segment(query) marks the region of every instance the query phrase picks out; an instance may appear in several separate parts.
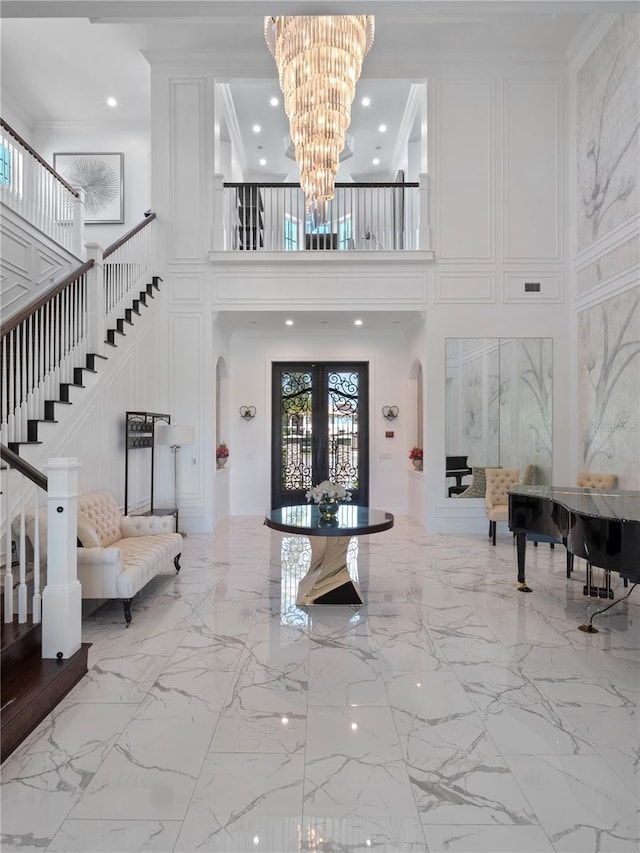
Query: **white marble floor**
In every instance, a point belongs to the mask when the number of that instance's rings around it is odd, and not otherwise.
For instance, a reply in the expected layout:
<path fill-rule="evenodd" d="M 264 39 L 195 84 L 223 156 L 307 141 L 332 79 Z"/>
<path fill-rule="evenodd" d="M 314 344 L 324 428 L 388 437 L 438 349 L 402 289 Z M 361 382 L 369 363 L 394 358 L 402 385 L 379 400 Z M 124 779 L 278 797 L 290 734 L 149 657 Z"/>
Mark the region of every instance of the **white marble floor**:
<path fill-rule="evenodd" d="M 423 851 L 623 853 L 640 850 L 640 668 L 640 592 L 598 619 L 597 635 L 577 630 L 590 613 L 607 604 L 582 597 L 582 568 L 567 582 L 564 549 L 528 548 L 529 595 L 516 591 L 514 547 L 510 535 L 502 530 L 495 548 L 482 536 L 428 536 L 413 522 L 399 518 L 393 531 L 352 541 L 351 556 L 366 605 L 295 607 L 295 587 L 309 555 L 308 540 L 285 537 L 265 528 L 258 517 L 223 521 L 213 535 L 190 535 L 185 541 L 181 574 L 157 577 L 134 602 L 132 626 L 125 630 L 120 602 L 107 604 L 85 623 L 83 639 L 92 643 L 89 674 L 2 767 L 2 851 L 73 851 L 154 851 L 248 853 L 303 851 Z M 616 575 L 616 596 L 626 593 Z"/>

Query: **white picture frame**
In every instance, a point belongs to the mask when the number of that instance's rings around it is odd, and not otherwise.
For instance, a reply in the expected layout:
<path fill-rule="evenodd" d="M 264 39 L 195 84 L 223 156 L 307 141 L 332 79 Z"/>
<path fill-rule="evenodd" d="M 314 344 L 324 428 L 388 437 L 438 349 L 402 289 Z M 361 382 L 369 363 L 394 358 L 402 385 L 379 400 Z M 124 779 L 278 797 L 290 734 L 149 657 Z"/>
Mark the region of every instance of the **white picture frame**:
<path fill-rule="evenodd" d="M 74 188 L 82 188 L 85 193 L 85 224 L 124 224 L 124 153 L 77 153 L 61 152 L 53 154 L 54 170 Z"/>

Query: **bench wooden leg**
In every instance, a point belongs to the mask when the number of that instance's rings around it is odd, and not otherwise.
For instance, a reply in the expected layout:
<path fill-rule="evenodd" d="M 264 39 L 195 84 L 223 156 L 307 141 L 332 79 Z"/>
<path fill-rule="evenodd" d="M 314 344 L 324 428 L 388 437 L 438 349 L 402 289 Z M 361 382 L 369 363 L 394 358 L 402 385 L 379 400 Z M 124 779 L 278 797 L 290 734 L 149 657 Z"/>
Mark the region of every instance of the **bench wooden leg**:
<path fill-rule="evenodd" d="M 174 564 L 177 574 L 180 570 L 181 566 L 180 565 L 180 561 L 181 553 L 174 558 Z"/>
<path fill-rule="evenodd" d="M 123 600 L 124 612 L 125 620 L 128 626 L 132 619 L 131 608 L 131 599 L 127 598 Z"/>

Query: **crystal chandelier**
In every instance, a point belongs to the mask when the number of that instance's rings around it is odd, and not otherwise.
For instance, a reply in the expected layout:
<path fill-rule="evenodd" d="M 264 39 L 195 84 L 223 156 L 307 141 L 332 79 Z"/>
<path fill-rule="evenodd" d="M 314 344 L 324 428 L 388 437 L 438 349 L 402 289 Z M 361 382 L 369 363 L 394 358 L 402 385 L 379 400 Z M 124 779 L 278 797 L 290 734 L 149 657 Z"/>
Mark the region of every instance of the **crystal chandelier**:
<path fill-rule="evenodd" d="M 374 41 L 374 15 L 342 15 L 338 16 L 282 16 L 265 18 L 265 35 L 268 46 L 276 61 L 286 114 L 290 123 L 290 133 L 300 171 L 300 183 L 304 192 L 308 210 L 323 214 L 325 205 L 334 195 L 334 182 L 339 166 L 339 157 L 345 145 L 345 134 L 351 119 L 350 112 L 364 57 Z"/>

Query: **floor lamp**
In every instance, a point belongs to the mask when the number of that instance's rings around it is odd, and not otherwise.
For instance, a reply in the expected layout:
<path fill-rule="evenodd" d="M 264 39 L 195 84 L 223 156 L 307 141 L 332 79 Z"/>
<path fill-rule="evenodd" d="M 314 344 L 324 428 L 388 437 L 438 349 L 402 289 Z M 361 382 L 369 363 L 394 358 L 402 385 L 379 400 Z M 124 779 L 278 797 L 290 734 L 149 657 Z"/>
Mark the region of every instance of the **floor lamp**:
<path fill-rule="evenodd" d="M 185 425 L 179 425 L 170 424 L 156 426 L 156 439 L 158 444 L 169 446 L 174 456 L 174 503 L 177 510 L 178 508 L 177 455 L 181 446 L 193 445 L 195 438 L 194 431 L 194 427 Z"/>

